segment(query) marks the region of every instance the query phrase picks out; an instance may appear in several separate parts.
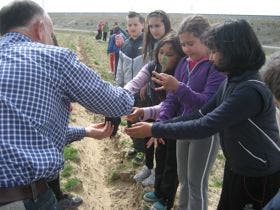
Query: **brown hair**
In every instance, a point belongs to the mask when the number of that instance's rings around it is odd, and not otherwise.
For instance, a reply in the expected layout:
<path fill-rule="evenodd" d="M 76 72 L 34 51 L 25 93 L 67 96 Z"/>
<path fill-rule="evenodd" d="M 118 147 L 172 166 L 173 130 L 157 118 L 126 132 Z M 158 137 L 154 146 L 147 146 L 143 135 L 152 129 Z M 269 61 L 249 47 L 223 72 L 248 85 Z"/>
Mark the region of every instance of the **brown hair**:
<path fill-rule="evenodd" d="M 273 53 L 270 58 L 266 65 L 261 69 L 265 71 L 264 76 L 264 81 L 268 86 L 272 92 L 274 96 L 277 100 L 280 100 L 280 51 Z"/>
<path fill-rule="evenodd" d="M 200 15 L 195 15 L 193 16 L 189 16 L 183 20 L 178 30 L 178 33 L 179 35 L 188 32 L 186 33 L 191 33 L 196 37 L 200 39 L 205 31 L 207 31 L 210 27 L 209 21 L 204 17 Z"/>
<path fill-rule="evenodd" d="M 155 10 L 147 15 L 146 20 L 146 22 L 144 32 L 143 50 L 144 60 L 146 60 L 148 55 L 150 56 L 150 60 L 152 60 L 154 47 L 154 43 L 158 40 L 155 40 L 150 32 L 148 24 L 150 18 L 154 17 L 158 17 L 161 18 L 164 25 L 165 30 L 165 34 L 166 34 L 171 31 L 171 25 L 169 17 L 164 11 L 160 10 Z"/>

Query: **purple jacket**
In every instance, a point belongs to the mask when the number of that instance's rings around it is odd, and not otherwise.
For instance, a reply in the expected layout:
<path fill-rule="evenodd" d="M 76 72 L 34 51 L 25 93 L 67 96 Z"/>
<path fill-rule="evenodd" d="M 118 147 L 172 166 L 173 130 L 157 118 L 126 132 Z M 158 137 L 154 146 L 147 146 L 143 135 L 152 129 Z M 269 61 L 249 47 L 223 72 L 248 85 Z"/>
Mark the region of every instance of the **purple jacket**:
<path fill-rule="evenodd" d="M 176 116 L 183 115 L 190 113 L 202 107 L 216 92 L 219 86 L 225 78 L 225 75 L 217 71 L 215 67 L 210 63 L 208 59 L 204 59 L 197 64 L 190 73 L 189 70 L 188 59 L 185 57 L 180 60 L 177 66 L 175 72 L 175 78 L 180 82 L 179 86 L 176 91 L 169 91 L 166 98 L 162 104 L 159 116 L 157 121 L 163 121 L 171 118 Z"/>

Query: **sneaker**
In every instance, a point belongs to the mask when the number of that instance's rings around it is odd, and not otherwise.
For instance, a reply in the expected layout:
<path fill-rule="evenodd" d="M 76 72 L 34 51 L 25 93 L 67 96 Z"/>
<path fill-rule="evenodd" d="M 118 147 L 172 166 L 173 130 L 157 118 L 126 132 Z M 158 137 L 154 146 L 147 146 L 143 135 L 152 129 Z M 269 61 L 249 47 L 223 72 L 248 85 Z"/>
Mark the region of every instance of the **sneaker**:
<path fill-rule="evenodd" d="M 151 172 L 150 176 L 145 179 L 141 182 L 144 187 L 145 185 L 145 187 L 150 185 L 154 185 L 155 180 L 155 176 L 154 169 L 152 169 Z"/>
<path fill-rule="evenodd" d="M 67 194 L 63 194 L 62 198 L 58 201 L 58 203 L 59 207 L 63 210 L 64 209 L 72 209 L 76 208 L 81 205 L 83 201 L 82 198 L 75 196 L 74 196 Z"/>
<path fill-rule="evenodd" d="M 136 156 L 132 161 L 134 165 L 138 165 L 138 166 L 143 164 L 144 160 L 144 153 L 142 152 L 138 152 Z"/>
<path fill-rule="evenodd" d="M 141 182 L 146 179 L 146 178 L 150 176 L 151 172 L 151 170 L 145 165 L 133 178 L 136 182 Z"/>
<path fill-rule="evenodd" d="M 159 200 L 157 196 L 156 196 L 154 192 L 148 192 L 144 194 L 143 199 L 145 201 L 154 203 L 158 201 Z"/>
<path fill-rule="evenodd" d="M 165 206 L 160 202 L 159 201 L 155 202 L 151 207 L 150 210 L 167 210 L 167 206 Z"/>
<path fill-rule="evenodd" d="M 128 150 L 127 154 L 127 158 L 130 159 L 134 158 L 136 156 L 137 152 L 134 148 L 132 148 Z"/>

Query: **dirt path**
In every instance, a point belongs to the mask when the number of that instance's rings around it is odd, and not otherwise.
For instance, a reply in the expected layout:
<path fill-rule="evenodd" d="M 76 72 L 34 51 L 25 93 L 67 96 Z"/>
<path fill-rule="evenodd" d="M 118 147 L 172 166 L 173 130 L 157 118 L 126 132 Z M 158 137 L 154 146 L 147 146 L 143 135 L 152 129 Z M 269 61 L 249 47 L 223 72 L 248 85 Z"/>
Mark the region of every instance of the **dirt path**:
<path fill-rule="evenodd" d="M 89 138 L 85 138 L 81 141 L 72 143 L 73 147 L 78 150 L 80 158 L 80 162 L 74 166 L 75 170 L 75 174 L 82 182 L 82 188 L 75 192 L 75 193 L 83 198 L 84 202 L 78 209 L 81 210 L 142 210 L 143 206 L 142 197 L 144 189 L 139 185 L 130 180 L 122 181 L 118 181 L 112 184 L 108 184 L 108 175 L 110 170 L 123 161 L 123 151 L 119 148 L 115 146 L 119 143 L 113 141 L 119 141 L 120 139 L 116 139 L 94 140 Z M 75 124 L 83 126 L 89 125 L 91 122 L 100 120 L 100 119 L 87 111 L 78 104 L 74 104 L 72 114 L 75 118 Z M 216 209 L 220 191 L 215 188 L 209 187 L 209 210 L 212 210 Z M 118 132 L 123 135 L 121 130 Z"/>
<path fill-rule="evenodd" d="M 140 204 L 139 200 L 141 196 L 142 189 L 140 187 L 129 180 L 126 182 L 117 182 L 113 184 L 109 184 L 106 178 L 110 169 L 121 162 L 124 154 L 121 150 L 116 150 L 116 145 L 115 140 L 108 139 L 104 140 L 95 140 L 88 138 L 84 138 L 83 140 L 72 144 L 78 151 L 81 159 L 80 163 L 75 166 L 76 175 L 82 182 L 82 188 L 76 192 L 80 196 L 83 198 L 84 202 L 79 208 L 79 210 L 87 210 L 91 209 L 98 210 L 112 210 L 135 209 L 139 209 Z M 85 126 L 89 124 L 93 121 L 94 116 L 91 114 L 78 104 L 74 104 L 72 114 L 75 118 L 75 124 Z"/>
<path fill-rule="evenodd" d="M 143 187 L 134 183 L 131 177 L 136 169 L 131 168 L 123 170 L 125 171 L 130 170 L 129 178 L 127 178 L 109 183 L 108 181 L 111 173 L 117 166 L 126 165 L 121 163 L 127 160 L 124 157 L 125 152 L 120 145 L 122 140 L 129 139 L 120 129 L 119 131 L 120 137 L 116 139 L 96 140 L 86 138 L 81 141 L 72 143 L 72 146 L 78 150 L 80 158 L 80 162 L 74 165 L 75 170 L 74 175 L 82 181 L 81 187 L 70 193 L 76 194 L 83 198 L 84 202 L 78 209 L 81 210 L 143 210 L 144 205 L 142 199 L 143 192 L 151 189 L 143 189 Z M 73 107 L 72 115 L 75 125 L 86 126 L 93 122 L 103 121 L 103 118 L 95 115 L 87 111 L 78 104 L 74 104 Z M 216 209 L 220 191 L 216 188 L 209 187 L 209 210 L 213 210 Z M 75 44 L 78 56 L 83 62 L 87 63 L 89 58 L 87 57 L 83 40 L 81 38 L 77 39 Z M 222 167 L 218 165 L 215 170 L 220 170 Z M 104 60 L 107 57 L 103 57 Z"/>

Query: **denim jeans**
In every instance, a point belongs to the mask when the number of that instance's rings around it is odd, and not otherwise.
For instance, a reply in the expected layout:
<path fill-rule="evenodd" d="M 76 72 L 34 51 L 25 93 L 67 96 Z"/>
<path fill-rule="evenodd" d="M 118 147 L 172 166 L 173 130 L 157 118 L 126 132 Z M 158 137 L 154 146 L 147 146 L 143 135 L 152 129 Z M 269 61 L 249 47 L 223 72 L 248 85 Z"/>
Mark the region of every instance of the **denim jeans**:
<path fill-rule="evenodd" d="M 27 199 L 23 201 L 25 206 L 26 210 L 59 210 L 59 207 L 57 201 L 53 192 L 50 188 L 47 191 L 39 195 L 36 202 L 35 203 L 33 199 Z"/>
<path fill-rule="evenodd" d="M 264 210 L 275 210 L 280 209 L 280 192 L 279 192 L 272 198 L 274 199 L 271 199 L 268 203 L 263 209 Z"/>
<path fill-rule="evenodd" d="M 0 210 L 44 210 L 59 210 L 59 207 L 53 191 L 49 188 L 46 192 L 39 194 L 37 199 L 35 203 L 33 199 L 28 199 L 20 201 L 13 202 L 3 206 L 0 206 Z"/>

